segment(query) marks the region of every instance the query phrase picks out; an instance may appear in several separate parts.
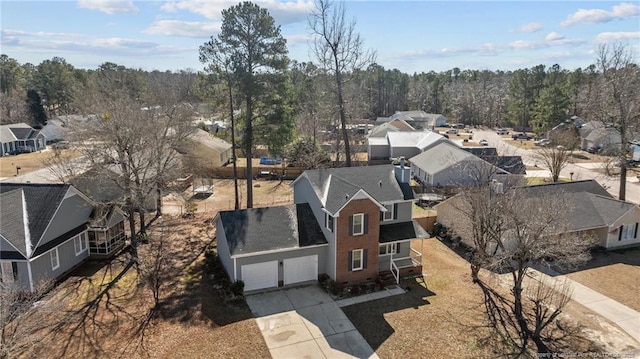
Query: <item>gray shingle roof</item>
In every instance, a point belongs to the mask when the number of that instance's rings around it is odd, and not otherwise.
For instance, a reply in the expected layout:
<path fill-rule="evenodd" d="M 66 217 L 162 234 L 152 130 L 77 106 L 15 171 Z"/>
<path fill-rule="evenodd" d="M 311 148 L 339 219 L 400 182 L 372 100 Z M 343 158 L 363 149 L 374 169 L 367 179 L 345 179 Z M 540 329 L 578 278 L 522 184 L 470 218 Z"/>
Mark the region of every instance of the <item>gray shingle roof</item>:
<path fill-rule="evenodd" d="M 604 188 L 593 179 L 589 179 L 589 180 L 549 183 L 524 187 L 520 188 L 519 190 L 528 195 L 535 196 L 547 195 L 551 193 L 584 193 L 582 192 L 591 193 L 605 197 L 614 198 Z"/>
<path fill-rule="evenodd" d="M 401 187 L 395 177 L 393 165 L 381 165 L 377 166 L 371 166 L 307 170 L 304 173 L 310 181 L 319 198 L 326 198 L 325 206 L 326 210 L 333 214 L 351 199 L 351 198 L 358 190 L 362 189 L 379 202 L 388 202 L 414 198 L 412 194 L 404 193 Z"/>
<path fill-rule="evenodd" d="M 309 204 L 301 204 L 262 208 L 257 208 L 234 211 L 225 211 L 218 213 L 221 219 L 231 256 L 237 255 L 257 253 L 274 250 L 284 250 L 324 244 L 327 242 L 318 223 L 317 223 Z"/>
<path fill-rule="evenodd" d="M 417 238 L 429 238 L 430 234 L 419 224 L 415 221 L 413 221 L 380 226 L 380 243 L 384 243 Z"/>
<path fill-rule="evenodd" d="M 23 256 L 27 257 L 27 251 L 26 234 L 24 230 L 24 222 L 28 223 L 30 243 L 31 247 L 28 251 L 33 252 L 35 246 L 47 227 L 69 188 L 70 184 L 34 184 L 12 183 L 0 183 L 0 208 L 2 213 L 2 225 L 0 229 L 0 233 L 20 251 Z M 22 209 L 19 213 L 4 213 L 11 212 L 17 212 L 18 207 Z M 26 203 L 26 218 L 24 218 L 24 207 Z M 21 197 L 24 196 L 24 203 Z"/>

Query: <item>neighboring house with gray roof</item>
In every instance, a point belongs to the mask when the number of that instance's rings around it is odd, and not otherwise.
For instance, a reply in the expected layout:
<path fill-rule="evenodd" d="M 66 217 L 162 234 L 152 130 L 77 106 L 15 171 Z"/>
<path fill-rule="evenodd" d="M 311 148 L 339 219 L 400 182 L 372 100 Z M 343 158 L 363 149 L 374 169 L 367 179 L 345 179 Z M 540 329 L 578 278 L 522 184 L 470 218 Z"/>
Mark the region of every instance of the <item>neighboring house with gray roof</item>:
<path fill-rule="evenodd" d="M 386 118 L 382 117 L 377 119 L 376 122 L 378 124 L 392 121 L 396 119 L 401 119 L 416 129 L 433 129 L 436 127 L 443 127 L 448 125 L 445 117 L 441 114 L 432 114 L 421 111 L 398 111 L 391 116 Z"/>
<path fill-rule="evenodd" d="M 17 154 L 27 152 L 35 152 L 46 148 L 46 137 L 40 132 L 42 131 L 33 128 L 27 124 L 23 123 L 18 123 L 16 124 L 0 125 L 0 156 Z"/>
<path fill-rule="evenodd" d="M 422 152 L 438 143 L 445 142 L 450 142 L 449 140 L 438 133 L 426 130 L 428 131 L 414 131 L 388 132 L 384 138 L 376 137 L 369 137 L 368 142 L 368 152 L 369 160 L 377 160 L 397 158 L 403 157 L 408 158 L 412 157 Z"/>
<path fill-rule="evenodd" d="M 598 246 L 610 249 L 639 245 L 638 226 L 640 219 L 640 208 L 635 204 L 615 199 L 594 180 L 570 182 L 560 182 L 524 187 L 514 188 L 523 206 L 527 205 L 527 198 L 539 198 L 543 196 L 552 196 L 565 202 L 568 210 L 567 223 L 563 223 L 563 234 L 573 233 L 590 234 L 597 238 Z M 459 201 L 465 200 L 463 196 L 455 196 L 436 205 L 435 208 L 438 213 L 438 222 L 454 230 L 458 226 L 465 226 L 460 222 L 468 219 L 458 211 L 463 207 Z"/>
<path fill-rule="evenodd" d="M 368 137 L 371 138 L 384 138 L 388 132 L 414 131 L 416 130 L 405 121 L 401 119 L 395 119 L 388 122 L 385 122 L 377 125 L 369 132 Z"/>
<path fill-rule="evenodd" d="M 340 283 L 358 283 L 377 278 L 380 273 L 391 272 L 396 281 L 403 275 L 421 273 L 421 253 L 411 248 L 411 241 L 428 237 L 428 233 L 411 218 L 414 197 L 409 184 L 410 178 L 409 169 L 402 166 L 383 165 L 376 166 L 307 170 L 292 183 L 295 205 L 220 212 L 215 219 L 217 231 L 218 254 L 231 280 L 243 280 L 248 291 L 274 287 L 315 280 L 323 274 Z"/>
<path fill-rule="evenodd" d="M 482 181 L 487 181 L 495 179 L 503 183 L 513 178 L 510 173 L 451 143 L 444 142 L 439 143 L 416 156 L 409 159 L 411 166 L 411 174 L 420 182 L 425 185 L 442 187 L 475 185 Z"/>
<path fill-rule="evenodd" d="M 108 254 L 97 252 L 104 242 L 100 242 L 100 233 L 107 232 L 115 233 L 121 231 L 122 244 L 124 244 L 124 233 L 123 216 L 115 210 L 103 211 L 96 210 L 95 203 L 71 185 L 67 184 L 40 184 L 0 183 L 0 266 L 3 280 L 16 281 L 23 290 L 35 291 L 41 284 L 57 280 L 84 261 L 92 254 Z"/>
<path fill-rule="evenodd" d="M 581 147 L 583 150 L 587 150 L 591 148 L 595 148 L 606 152 L 610 150 L 615 150 L 620 145 L 621 141 L 621 137 L 620 133 L 616 128 L 610 127 L 604 127 L 602 128 L 597 128 L 589 132 L 589 134 L 581 140 Z"/>

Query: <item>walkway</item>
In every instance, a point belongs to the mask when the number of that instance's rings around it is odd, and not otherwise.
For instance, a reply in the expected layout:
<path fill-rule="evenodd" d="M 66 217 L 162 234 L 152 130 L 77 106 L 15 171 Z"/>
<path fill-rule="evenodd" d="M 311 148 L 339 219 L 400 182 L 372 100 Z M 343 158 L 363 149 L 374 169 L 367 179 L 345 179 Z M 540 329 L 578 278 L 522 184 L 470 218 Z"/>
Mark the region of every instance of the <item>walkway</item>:
<path fill-rule="evenodd" d="M 273 358 L 378 358 L 377 355 L 344 313 L 340 307 L 403 293 L 405 292 L 400 287 L 389 290 L 373 293 L 358 297 L 335 301 L 316 284 L 305 286 L 249 295 L 246 298 Z"/>
<path fill-rule="evenodd" d="M 576 302 L 586 307 L 606 319 L 616 324 L 633 338 L 640 343 L 640 313 L 606 296 L 583 285 L 571 279 L 564 275 L 550 276 L 539 271 L 531 269 L 529 276 L 534 279 L 539 280 L 543 280 L 553 285 L 560 287 L 566 282 L 571 286 L 572 292 L 572 299 Z M 630 292 L 629 295 L 637 295 L 637 293 Z"/>

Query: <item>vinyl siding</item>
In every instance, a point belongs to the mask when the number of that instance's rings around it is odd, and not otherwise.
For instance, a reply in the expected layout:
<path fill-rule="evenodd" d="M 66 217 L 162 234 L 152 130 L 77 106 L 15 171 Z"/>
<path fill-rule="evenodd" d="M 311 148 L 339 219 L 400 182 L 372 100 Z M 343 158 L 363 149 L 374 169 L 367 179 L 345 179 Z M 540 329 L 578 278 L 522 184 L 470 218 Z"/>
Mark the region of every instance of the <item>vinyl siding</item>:
<path fill-rule="evenodd" d="M 54 279 L 59 277 L 72 268 L 87 259 L 89 255 L 89 251 L 87 250 L 76 256 L 75 251 L 73 238 L 72 238 L 58 246 L 58 256 L 59 266 L 56 270 L 52 270 L 50 255 L 50 251 L 44 253 L 32 261 L 31 266 L 34 285 L 38 285 L 40 282 Z M 79 235 L 84 234 L 86 237 L 86 230 Z"/>
<path fill-rule="evenodd" d="M 406 202 L 401 202 L 397 203 L 397 219 L 390 220 L 386 221 L 380 221 L 380 225 L 382 226 L 397 223 L 407 222 L 412 220 L 412 211 L 413 201 L 408 201 Z M 382 204 L 388 204 L 387 202 Z"/>
<path fill-rule="evenodd" d="M 231 259 L 225 232 L 224 232 L 221 219 L 218 216 L 216 223 L 216 236 L 217 250 L 218 256 L 229 276 L 232 281 L 234 280 L 233 271 L 233 260 Z"/>
<path fill-rule="evenodd" d="M 636 237 L 637 238 L 632 239 L 622 240 L 618 240 L 618 234 L 620 225 L 630 226 L 628 225 L 634 225 L 640 221 L 640 210 L 637 206 L 624 215 L 610 226 L 605 247 L 608 249 L 613 249 L 617 247 L 627 246 L 640 243 L 640 228 Z M 617 229 L 619 229 L 614 233 L 610 233 Z"/>
<path fill-rule="evenodd" d="M 330 277 L 335 278 L 335 252 L 336 254 L 335 234 L 327 229 L 325 225 L 325 212 L 321 210 L 322 205 L 316 193 L 310 183 L 306 178 L 302 178 L 294 184 L 294 203 L 308 203 L 313 211 L 314 215 L 322 230 L 324 236 L 327 240 L 328 244 L 325 248 L 326 253 L 324 255 L 326 268 L 326 272 L 318 272 L 328 274 Z M 334 216 L 334 227 L 337 220 Z"/>

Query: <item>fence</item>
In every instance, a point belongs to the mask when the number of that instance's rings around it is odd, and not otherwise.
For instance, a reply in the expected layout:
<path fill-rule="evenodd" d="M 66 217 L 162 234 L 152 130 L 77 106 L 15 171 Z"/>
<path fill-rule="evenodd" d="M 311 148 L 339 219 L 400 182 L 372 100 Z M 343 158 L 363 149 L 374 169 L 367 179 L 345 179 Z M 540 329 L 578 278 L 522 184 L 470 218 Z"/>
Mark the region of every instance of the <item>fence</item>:
<path fill-rule="evenodd" d="M 432 232 L 433 234 L 434 227 L 435 221 L 436 223 L 437 216 L 428 216 L 426 217 L 422 217 L 414 218 L 415 221 L 431 234 Z"/>

